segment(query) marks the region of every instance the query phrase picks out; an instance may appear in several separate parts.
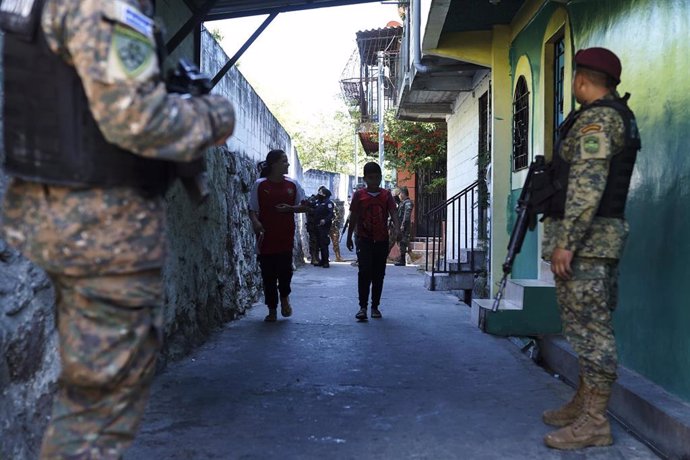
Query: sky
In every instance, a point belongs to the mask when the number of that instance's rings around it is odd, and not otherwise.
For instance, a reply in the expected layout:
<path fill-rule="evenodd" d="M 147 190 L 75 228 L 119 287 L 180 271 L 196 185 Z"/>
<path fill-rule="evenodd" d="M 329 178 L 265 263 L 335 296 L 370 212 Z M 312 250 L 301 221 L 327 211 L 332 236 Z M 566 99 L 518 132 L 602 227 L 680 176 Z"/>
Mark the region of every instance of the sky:
<path fill-rule="evenodd" d="M 304 118 L 317 118 L 345 108 L 338 98 L 341 75 L 356 46 L 356 31 L 383 28 L 390 21 L 402 22 L 397 12 L 396 3 L 374 3 L 317 9 L 279 14 L 268 27 L 241 57 L 237 67 L 271 109 L 278 105 L 283 105 L 282 111 Z M 267 16 L 251 17 L 205 23 L 206 28 L 212 31 L 217 29 L 223 37 L 221 45 L 229 56 L 233 56 Z"/>

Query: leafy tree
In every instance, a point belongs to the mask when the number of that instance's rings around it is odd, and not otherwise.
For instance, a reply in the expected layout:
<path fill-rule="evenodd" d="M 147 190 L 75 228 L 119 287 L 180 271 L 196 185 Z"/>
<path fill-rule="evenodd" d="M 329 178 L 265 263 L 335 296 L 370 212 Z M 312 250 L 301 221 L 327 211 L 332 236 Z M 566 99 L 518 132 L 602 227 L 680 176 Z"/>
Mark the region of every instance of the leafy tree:
<path fill-rule="evenodd" d="M 399 120 L 394 117 L 393 113 L 389 111 L 386 115 L 386 131 L 392 142 L 385 144 L 385 151 L 386 159 L 396 168 L 416 171 L 435 167 L 438 163 L 445 162 L 447 155 L 447 128 L 445 123 L 418 122 Z"/>

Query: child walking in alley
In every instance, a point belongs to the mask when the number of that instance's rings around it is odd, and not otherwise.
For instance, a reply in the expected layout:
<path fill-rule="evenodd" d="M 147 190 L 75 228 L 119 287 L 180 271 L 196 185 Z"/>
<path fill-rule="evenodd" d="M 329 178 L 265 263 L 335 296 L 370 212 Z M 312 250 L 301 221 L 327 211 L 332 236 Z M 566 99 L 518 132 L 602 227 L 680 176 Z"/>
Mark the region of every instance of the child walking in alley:
<path fill-rule="evenodd" d="M 258 257 L 262 276 L 265 301 L 269 312 L 265 318 L 265 322 L 276 322 L 278 300 L 280 296 L 281 313 L 283 317 L 289 317 L 293 313 L 288 296 L 291 292 L 292 262 L 295 228 L 294 213 L 307 211 L 307 207 L 303 206 L 304 191 L 298 182 L 286 176 L 289 166 L 288 158 L 283 150 L 270 150 L 264 162 L 259 163 L 260 177 L 254 184 L 250 192 L 249 215 L 257 239 Z"/>
<path fill-rule="evenodd" d="M 356 191 L 352 198 L 350 209 L 350 219 L 346 244 L 348 249 L 352 251 L 354 247 L 353 240 L 353 231 L 357 236 L 356 251 L 359 269 L 358 276 L 358 296 L 360 309 L 355 316 L 357 320 L 366 321 L 370 288 L 371 290 L 371 318 L 382 318 L 379 308 L 383 286 L 388 250 L 389 238 L 396 238 L 395 233 L 400 226 L 397 218 L 395 201 L 388 190 L 380 188 L 382 173 L 380 166 L 376 163 L 370 162 L 364 165 L 363 174 L 367 187 Z M 393 234 L 389 235 L 388 228 L 388 218 L 393 220 Z"/>

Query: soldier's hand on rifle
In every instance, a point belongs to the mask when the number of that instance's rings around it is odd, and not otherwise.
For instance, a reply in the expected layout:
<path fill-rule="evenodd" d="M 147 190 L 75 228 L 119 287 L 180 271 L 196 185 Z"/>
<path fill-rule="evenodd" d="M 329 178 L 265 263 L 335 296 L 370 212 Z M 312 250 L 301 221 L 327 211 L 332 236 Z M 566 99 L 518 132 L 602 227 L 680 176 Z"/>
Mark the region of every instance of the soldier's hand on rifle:
<path fill-rule="evenodd" d="M 559 278 L 563 280 L 568 280 L 571 278 L 572 274 L 571 264 L 574 254 L 573 252 L 562 248 L 555 248 L 552 254 L 551 261 L 551 271 Z"/>

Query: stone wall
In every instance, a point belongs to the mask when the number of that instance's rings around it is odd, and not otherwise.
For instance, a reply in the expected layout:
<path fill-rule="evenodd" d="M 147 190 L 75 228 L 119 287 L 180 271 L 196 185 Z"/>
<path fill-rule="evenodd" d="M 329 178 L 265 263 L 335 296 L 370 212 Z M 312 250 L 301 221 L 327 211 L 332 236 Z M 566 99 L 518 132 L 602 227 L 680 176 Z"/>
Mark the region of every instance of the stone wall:
<path fill-rule="evenodd" d="M 159 366 L 182 356 L 227 322 L 240 316 L 258 299 L 261 289 L 253 236 L 247 214 L 248 192 L 257 175 L 256 163 L 272 148 L 283 148 L 290 156 L 291 175 L 301 180 L 302 168 L 289 136 L 237 69 L 233 68 L 214 91 L 228 96 L 235 104 L 238 118 L 235 133 L 226 146 L 209 150 L 206 157 L 211 195 L 202 203 L 195 202 L 178 182 L 167 193 L 169 252 L 164 274 L 166 294 L 165 323 L 166 342 Z M 54 315 L 54 294 L 46 274 L 0 241 L 0 459 L 22 460 L 37 457 L 41 437 L 49 416 L 50 403 L 59 370 Z M 227 57 L 207 32 L 202 33 L 202 67 L 212 74 L 227 61 Z M 302 250 L 296 235 L 295 264 L 302 264 Z M 0 170 L 0 187 L 5 184 Z"/>

